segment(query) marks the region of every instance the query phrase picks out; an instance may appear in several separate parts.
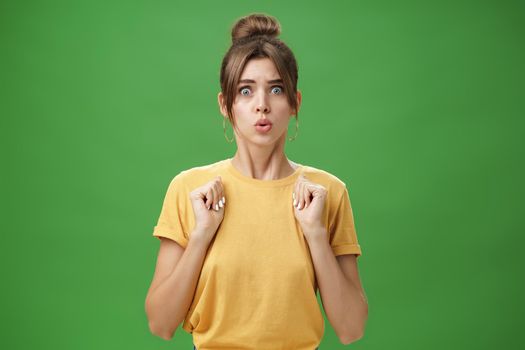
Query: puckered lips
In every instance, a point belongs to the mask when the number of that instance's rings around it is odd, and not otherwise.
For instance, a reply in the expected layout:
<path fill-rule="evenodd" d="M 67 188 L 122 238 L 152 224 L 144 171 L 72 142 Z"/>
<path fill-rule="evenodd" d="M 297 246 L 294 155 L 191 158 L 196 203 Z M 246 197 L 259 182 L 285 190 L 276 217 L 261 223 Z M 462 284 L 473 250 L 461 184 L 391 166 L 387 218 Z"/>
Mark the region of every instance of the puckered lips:
<path fill-rule="evenodd" d="M 265 118 L 260 118 L 255 125 L 255 127 L 258 132 L 267 132 L 272 128 L 272 124 L 269 120 Z"/>

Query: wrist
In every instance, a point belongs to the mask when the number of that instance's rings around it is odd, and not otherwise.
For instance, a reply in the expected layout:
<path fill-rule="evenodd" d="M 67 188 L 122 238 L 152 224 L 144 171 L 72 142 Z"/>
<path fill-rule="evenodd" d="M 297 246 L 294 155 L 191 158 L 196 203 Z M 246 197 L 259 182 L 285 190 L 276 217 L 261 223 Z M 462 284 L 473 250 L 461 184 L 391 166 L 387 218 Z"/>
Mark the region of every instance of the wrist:
<path fill-rule="evenodd" d="M 311 225 L 306 228 L 302 228 L 305 235 L 308 240 L 312 240 L 327 239 L 327 230 L 324 226 Z"/>
<path fill-rule="evenodd" d="M 324 231 L 326 234 L 327 230 L 326 227 L 320 224 L 309 224 L 301 227 L 304 232 L 313 233 L 319 233 Z"/>
<path fill-rule="evenodd" d="M 192 232 L 190 236 L 190 241 L 193 241 L 200 244 L 204 244 L 208 245 L 210 241 L 213 236 L 212 230 L 210 229 L 195 227 Z"/>

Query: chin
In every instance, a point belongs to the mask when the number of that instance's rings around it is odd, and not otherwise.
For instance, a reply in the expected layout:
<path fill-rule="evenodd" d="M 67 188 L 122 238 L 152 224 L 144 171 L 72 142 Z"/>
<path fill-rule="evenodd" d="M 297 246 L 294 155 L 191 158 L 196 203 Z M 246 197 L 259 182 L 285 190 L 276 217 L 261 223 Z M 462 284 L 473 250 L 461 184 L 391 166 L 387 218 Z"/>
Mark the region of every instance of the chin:
<path fill-rule="evenodd" d="M 278 139 L 272 138 L 274 137 L 271 138 L 267 136 L 258 135 L 254 135 L 254 136 L 246 140 L 248 142 L 252 144 L 260 145 L 261 146 L 265 146 L 274 144 L 278 142 Z"/>

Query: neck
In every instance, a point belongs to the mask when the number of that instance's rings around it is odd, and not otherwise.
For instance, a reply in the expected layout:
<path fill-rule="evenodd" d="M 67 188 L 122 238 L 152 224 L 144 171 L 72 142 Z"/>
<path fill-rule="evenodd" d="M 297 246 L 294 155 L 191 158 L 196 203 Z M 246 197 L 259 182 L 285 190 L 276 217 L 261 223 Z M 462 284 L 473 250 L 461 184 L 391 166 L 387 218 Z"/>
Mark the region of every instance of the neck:
<path fill-rule="evenodd" d="M 284 142 L 278 142 L 272 147 L 263 147 L 256 145 L 245 145 L 239 144 L 236 152 L 232 160 L 233 166 L 243 174 L 256 179 L 267 180 L 276 180 L 290 175 L 294 172 L 296 167 L 294 163 L 288 160 L 284 152 Z"/>

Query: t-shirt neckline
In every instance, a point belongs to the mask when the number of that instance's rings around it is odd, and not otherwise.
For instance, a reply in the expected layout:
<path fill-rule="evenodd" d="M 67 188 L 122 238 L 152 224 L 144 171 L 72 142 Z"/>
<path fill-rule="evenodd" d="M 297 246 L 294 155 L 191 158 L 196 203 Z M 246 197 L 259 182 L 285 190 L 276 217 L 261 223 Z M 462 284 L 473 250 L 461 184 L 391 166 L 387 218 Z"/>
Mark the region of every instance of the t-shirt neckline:
<path fill-rule="evenodd" d="M 238 179 L 246 183 L 262 187 L 276 187 L 295 183 L 299 175 L 303 168 L 302 164 L 294 163 L 298 166 L 293 173 L 285 177 L 279 179 L 269 180 L 265 180 L 253 178 L 247 176 L 243 174 L 233 166 L 232 158 L 228 158 L 226 161 L 226 167 L 229 172 Z"/>

